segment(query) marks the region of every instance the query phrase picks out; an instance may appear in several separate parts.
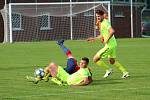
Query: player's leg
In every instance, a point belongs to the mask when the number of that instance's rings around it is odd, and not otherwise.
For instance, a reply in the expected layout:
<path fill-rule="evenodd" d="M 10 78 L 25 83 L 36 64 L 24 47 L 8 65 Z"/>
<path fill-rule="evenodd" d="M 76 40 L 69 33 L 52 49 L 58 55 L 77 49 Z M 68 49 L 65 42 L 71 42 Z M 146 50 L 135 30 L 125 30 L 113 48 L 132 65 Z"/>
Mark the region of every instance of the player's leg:
<path fill-rule="evenodd" d="M 27 80 L 32 82 L 36 84 L 40 81 L 44 79 L 46 81 L 50 80 L 49 79 L 50 74 L 52 77 L 56 77 L 58 68 L 56 64 L 52 63 L 50 63 L 49 66 L 47 66 L 44 70 L 45 74 L 44 77 L 35 76 L 37 77 L 26 76 L 26 78 Z"/>
<path fill-rule="evenodd" d="M 95 56 L 93 57 L 93 61 L 99 66 L 104 68 L 106 71 L 105 75 L 104 76 L 105 79 L 107 77 L 111 74 L 112 70 L 105 62 L 100 59 L 102 58 L 106 58 L 107 57 L 107 53 L 109 49 L 106 45 L 105 47 L 101 49 L 101 50 L 97 52 Z"/>
<path fill-rule="evenodd" d="M 35 83 L 33 84 L 37 84 L 39 81 L 43 80 L 39 77 L 26 76 L 26 79 L 29 81 Z"/>
<path fill-rule="evenodd" d="M 110 64 L 114 65 L 115 67 L 123 73 L 122 78 L 126 78 L 129 77 L 129 74 L 125 68 L 119 61 L 115 60 L 116 56 L 116 50 L 117 49 L 113 48 L 109 56 L 109 60 Z"/>
<path fill-rule="evenodd" d="M 51 62 L 47 68 L 47 72 L 49 72 L 52 77 L 56 77 L 58 69 L 58 65 L 52 62 L 52 64 Z"/>
<path fill-rule="evenodd" d="M 95 61 L 94 61 L 96 64 L 104 69 L 105 69 L 106 72 L 103 77 L 106 78 L 110 75 L 111 75 L 112 71 L 112 69 L 103 61 L 99 59 L 100 60 L 96 60 L 97 59 L 99 58 L 95 56 L 97 55 L 95 55 L 93 59 L 95 60 Z"/>
<path fill-rule="evenodd" d="M 58 65 L 57 65 L 54 63 L 50 63 L 48 67 L 45 68 L 45 72 L 50 74 L 49 75 L 51 75 L 52 76 L 51 81 L 55 83 L 55 84 L 62 85 L 62 82 L 56 78 L 57 76 L 58 69 Z M 45 76 L 45 79 L 49 77 L 50 76 Z M 47 75 L 48 75 L 48 74 L 47 74 Z"/>
<path fill-rule="evenodd" d="M 126 78 L 129 77 L 129 72 L 127 72 L 127 71 L 123 65 L 118 61 L 115 61 L 115 63 L 113 65 L 123 73 L 122 78 Z"/>
<path fill-rule="evenodd" d="M 64 40 L 61 40 L 57 41 L 57 43 L 62 49 L 68 58 L 73 56 L 72 55 L 72 54 L 70 50 L 65 46 L 64 46 L 63 42 L 64 44 Z"/>
<path fill-rule="evenodd" d="M 67 67 L 63 69 L 67 70 L 65 71 L 68 72 L 70 74 L 71 74 L 77 71 L 79 68 L 77 65 L 77 61 L 72 55 L 71 51 L 65 46 L 64 46 L 63 42 L 64 44 L 64 40 L 61 40 L 57 41 L 57 43 L 62 49 L 68 58 L 67 61 Z"/>
<path fill-rule="evenodd" d="M 50 64 L 48 68 L 50 69 L 48 69 L 52 77 L 51 81 L 59 85 L 64 85 L 62 84 L 67 82 L 67 77 L 68 79 L 69 75 L 63 68 L 59 66 L 54 63 L 50 63 Z"/>
<path fill-rule="evenodd" d="M 49 71 L 49 67 L 45 67 L 44 71 L 45 73 L 44 72 L 44 77 L 42 79 L 46 82 L 50 81 L 49 80 L 49 77 L 51 77 L 51 75 Z"/>
<path fill-rule="evenodd" d="M 37 75 L 35 73 L 34 77 L 30 76 L 26 76 L 26 78 L 27 80 L 36 84 L 40 81 L 42 80 L 43 76 Z"/>

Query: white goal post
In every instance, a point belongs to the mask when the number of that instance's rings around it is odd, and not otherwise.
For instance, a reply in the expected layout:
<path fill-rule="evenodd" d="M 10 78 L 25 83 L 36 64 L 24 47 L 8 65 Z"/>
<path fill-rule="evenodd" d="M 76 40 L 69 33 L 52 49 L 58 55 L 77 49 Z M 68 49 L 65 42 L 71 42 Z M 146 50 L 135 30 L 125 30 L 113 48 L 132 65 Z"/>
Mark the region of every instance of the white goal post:
<path fill-rule="evenodd" d="M 68 39 L 73 40 L 84 39 L 90 37 L 94 37 L 97 35 L 95 27 L 95 12 L 97 9 L 101 9 L 105 11 L 108 15 L 110 21 L 111 21 L 110 6 L 110 1 L 97 1 L 95 2 L 67 2 L 37 3 L 11 3 L 7 6 L 8 14 L 7 18 L 5 18 L 7 23 L 5 23 L 8 28 L 7 33 L 4 37 L 5 37 L 7 41 L 5 42 L 11 42 L 9 43 L 20 41 L 40 41 L 49 40 Z"/>

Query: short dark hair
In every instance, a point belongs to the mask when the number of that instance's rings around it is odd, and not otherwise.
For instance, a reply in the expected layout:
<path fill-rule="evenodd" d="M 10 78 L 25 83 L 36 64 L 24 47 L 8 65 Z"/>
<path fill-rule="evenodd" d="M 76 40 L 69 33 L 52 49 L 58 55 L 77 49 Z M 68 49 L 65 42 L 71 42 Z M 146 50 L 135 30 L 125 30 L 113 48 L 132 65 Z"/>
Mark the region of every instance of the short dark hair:
<path fill-rule="evenodd" d="M 98 10 L 97 9 L 96 14 L 103 15 L 104 15 L 104 11 L 100 10 Z"/>
<path fill-rule="evenodd" d="M 82 60 L 86 61 L 88 65 L 89 62 L 89 59 L 87 57 L 83 57 Z"/>

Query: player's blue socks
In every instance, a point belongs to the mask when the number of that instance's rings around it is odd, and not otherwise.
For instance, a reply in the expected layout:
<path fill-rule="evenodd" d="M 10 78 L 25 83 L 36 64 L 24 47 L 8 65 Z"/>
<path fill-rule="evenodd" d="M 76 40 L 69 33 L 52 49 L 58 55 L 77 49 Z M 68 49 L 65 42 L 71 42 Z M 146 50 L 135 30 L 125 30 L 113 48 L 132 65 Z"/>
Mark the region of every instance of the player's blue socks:
<path fill-rule="evenodd" d="M 71 51 L 62 44 L 61 46 L 60 44 L 60 46 L 64 52 L 65 54 L 69 51 Z"/>
<path fill-rule="evenodd" d="M 64 41 L 65 40 L 61 40 L 57 41 L 57 43 L 62 49 L 67 56 L 71 55 L 71 51 L 63 45 Z"/>

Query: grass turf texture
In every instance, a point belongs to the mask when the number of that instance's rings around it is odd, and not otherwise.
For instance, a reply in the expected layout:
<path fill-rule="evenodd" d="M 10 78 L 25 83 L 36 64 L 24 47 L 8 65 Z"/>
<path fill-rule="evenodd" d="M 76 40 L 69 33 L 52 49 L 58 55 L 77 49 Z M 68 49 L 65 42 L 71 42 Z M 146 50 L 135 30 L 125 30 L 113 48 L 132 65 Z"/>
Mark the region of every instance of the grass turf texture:
<path fill-rule="evenodd" d="M 93 76 L 94 80 L 93 83 L 88 86 L 82 87 L 75 87 L 63 86 L 61 87 L 56 85 L 51 82 L 45 82 L 43 81 L 37 84 L 29 83 L 25 78 L 26 75 L 32 75 L 36 65 L 37 66 L 42 67 L 47 65 L 51 60 L 60 65 L 65 66 L 66 62 L 66 57 L 55 41 L 41 42 L 20 43 L 6 44 L 0 44 L 0 100 L 7 100 L 11 99 L 16 100 L 57 100 L 149 100 L 150 96 L 150 43 L 150 38 L 137 38 L 135 39 L 117 39 L 118 43 L 117 54 L 119 61 L 127 68 L 130 73 L 131 77 L 127 79 L 121 79 L 122 74 L 114 67 L 114 72 L 108 79 L 103 79 L 103 74 L 106 72 L 101 68 L 100 68 L 93 63 L 92 60 L 93 55 L 98 51 L 101 46 L 98 41 L 94 43 L 88 43 L 85 41 L 65 41 L 65 45 L 70 48 L 73 54 L 77 59 L 79 61 L 81 57 L 86 56 L 90 58 L 90 66 L 92 66 Z"/>

